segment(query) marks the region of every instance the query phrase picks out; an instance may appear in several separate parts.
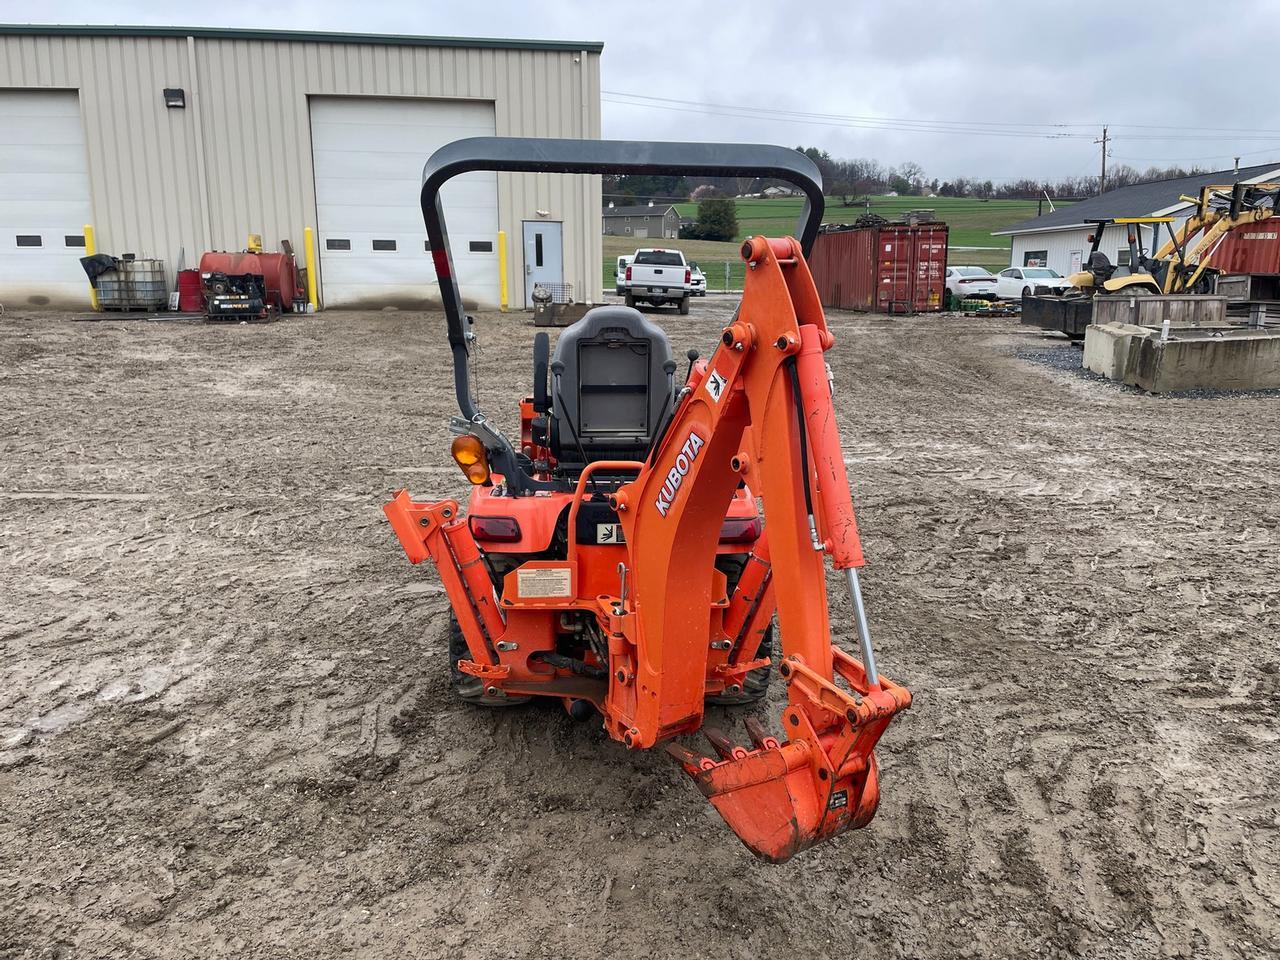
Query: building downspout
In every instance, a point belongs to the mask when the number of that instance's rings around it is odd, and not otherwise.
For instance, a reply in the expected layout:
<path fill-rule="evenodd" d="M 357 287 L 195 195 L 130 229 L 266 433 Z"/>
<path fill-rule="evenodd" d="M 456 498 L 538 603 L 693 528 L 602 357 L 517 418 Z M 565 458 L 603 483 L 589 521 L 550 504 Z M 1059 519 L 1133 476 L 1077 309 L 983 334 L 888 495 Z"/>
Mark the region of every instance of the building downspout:
<path fill-rule="evenodd" d="M 195 48 L 195 38 L 189 35 L 186 39 L 191 91 L 191 106 L 193 122 L 195 126 L 195 146 L 197 181 L 203 246 L 203 250 L 213 250 L 209 218 L 209 198 L 206 171 L 204 134 L 201 111 L 201 100 L 197 72 L 197 64 Z"/>
<path fill-rule="evenodd" d="M 592 265 L 592 239 L 589 230 L 584 230 L 582 239 L 584 282 L 584 299 L 596 300 L 595 281 L 600 278 L 600 264 Z M 581 99 L 580 132 L 580 139 L 590 139 L 590 119 L 588 69 L 588 51 L 582 50 L 579 54 Z M 592 209 L 590 182 L 590 176 L 584 176 L 582 180 L 582 198 L 584 214 L 583 222 L 590 223 L 598 219 L 597 212 Z"/>

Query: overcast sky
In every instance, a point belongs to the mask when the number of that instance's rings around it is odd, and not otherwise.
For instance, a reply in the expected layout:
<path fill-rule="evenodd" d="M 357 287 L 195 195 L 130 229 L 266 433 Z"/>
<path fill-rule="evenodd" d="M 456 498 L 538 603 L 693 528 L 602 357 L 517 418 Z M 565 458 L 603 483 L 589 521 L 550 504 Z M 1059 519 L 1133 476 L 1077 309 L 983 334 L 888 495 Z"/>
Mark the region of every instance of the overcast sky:
<path fill-rule="evenodd" d="M 776 142 L 820 146 L 838 158 L 869 157 L 888 165 L 915 160 L 930 177 L 1056 178 L 1096 173 L 1102 123 L 1112 127 L 1112 163 L 1229 167 L 1238 154 L 1244 166 L 1280 158 L 1280 135 L 1272 121 L 1271 96 L 1280 84 L 1280 59 L 1273 51 L 1280 0 L 1218 0 L 1213 4 L 1079 4 L 817 0 L 800 4 L 731 2 L 627 3 L 400 0 L 289 0 L 201 3 L 80 0 L 0 0 L 0 20 L 14 22 L 161 24 L 602 41 L 603 134 L 613 138 Z M 1264 93 L 1261 105 L 1250 101 L 1250 91 Z"/>

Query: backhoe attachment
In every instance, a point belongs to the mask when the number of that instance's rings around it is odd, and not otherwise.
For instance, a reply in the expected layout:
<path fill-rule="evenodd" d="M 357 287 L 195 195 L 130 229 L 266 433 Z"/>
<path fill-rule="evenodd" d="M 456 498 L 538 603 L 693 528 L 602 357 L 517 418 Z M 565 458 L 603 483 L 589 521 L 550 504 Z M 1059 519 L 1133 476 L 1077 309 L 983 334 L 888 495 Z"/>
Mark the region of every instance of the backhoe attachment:
<path fill-rule="evenodd" d="M 768 735 L 755 720 L 746 725 L 751 747 L 735 745 L 719 730 L 705 731 L 716 756 L 704 757 L 675 742 L 666 747 L 747 847 L 766 861 L 781 862 L 822 840 L 870 823 L 880 799 L 874 748 L 894 715 L 911 704 L 910 692 L 878 674 L 857 571 L 864 564 L 824 354 L 834 343 L 797 241 L 755 237 L 742 247 L 748 269 L 741 309 L 669 431 L 675 446 L 687 434 L 707 438 L 708 448 L 736 451 L 729 459 L 730 483 L 739 477 L 762 496 L 783 654 L 777 670 L 789 688 L 781 738 Z M 688 492 L 660 516 L 646 508 L 669 460 L 680 460 L 673 446 L 656 454 L 654 468 L 618 493 L 629 542 L 658 551 L 665 542 L 691 556 L 698 539 L 691 520 L 715 508 L 701 497 L 722 481 L 723 467 L 711 457 L 689 466 Z M 831 643 L 824 565 L 827 558 L 847 578 L 861 658 L 857 660 Z M 637 564 L 637 601 L 642 614 L 656 592 L 671 597 L 683 587 L 667 565 L 642 561 Z M 668 522 L 690 525 L 694 535 L 684 535 Z M 665 635 L 670 638 L 679 628 L 673 618 Z M 664 662 L 660 685 L 672 671 Z"/>

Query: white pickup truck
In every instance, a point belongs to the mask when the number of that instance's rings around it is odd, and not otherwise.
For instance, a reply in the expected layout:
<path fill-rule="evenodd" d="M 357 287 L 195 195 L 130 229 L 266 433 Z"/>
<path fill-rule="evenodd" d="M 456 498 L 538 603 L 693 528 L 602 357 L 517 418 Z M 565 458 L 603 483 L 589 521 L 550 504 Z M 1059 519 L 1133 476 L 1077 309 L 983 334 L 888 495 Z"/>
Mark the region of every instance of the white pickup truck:
<path fill-rule="evenodd" d="M 688 314 L 691 294 L 691 271 L 682 252 L 655 248 L 637 249 L 626 269 L 622 283 L 626 305 L 633 308 L 640 301 L 655 306 L 674 304 L 678 306 L 680 314 Z"/>

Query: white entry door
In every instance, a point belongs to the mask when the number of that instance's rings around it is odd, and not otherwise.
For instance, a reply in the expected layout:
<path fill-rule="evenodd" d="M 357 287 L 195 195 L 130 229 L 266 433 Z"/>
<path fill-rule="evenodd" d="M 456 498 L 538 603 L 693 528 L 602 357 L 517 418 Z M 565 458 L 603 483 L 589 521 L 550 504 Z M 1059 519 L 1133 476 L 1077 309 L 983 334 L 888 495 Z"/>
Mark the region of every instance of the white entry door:
<path fill-rule="evenodd" d="M 495 134 L 495 118 L 493 102 L 354 97 L 312 97 L 310 105 L 322 298 L 325 307 L 377 307 L 391 305 L 417 308 L 441 302 L 420 205 L 423 166 L 438 147 L 461 138 Z M 496 309 L 499 286 L 496 240 L 498 226 L 496 173 L 474 171 L 451 180 L 442 191 L 444 214 L 455 271 L 464 301 Z"/>
<path fill-rule="evenodd" d="M 92 220 L 86 150 L 77 94 L 73 91 L 0 89 L 0 302 L 11 308 L 30 305 L 81 308 L 89 306 L 89 283 L 78 259 L 85 255 L 83 227 Z"/>
<path fill-rule="evenodd" d="M 532 295 L 535 284 L 541 284 L 555 294 L 559 293 L 548 285 L 559 285 L 563 283 L 562 223 L 556 222 L 526 221 L 523 225 L 525 279 L 525 307 L 533 306 Z M 557 294 L 557 300 L 562 298 Z"/>

